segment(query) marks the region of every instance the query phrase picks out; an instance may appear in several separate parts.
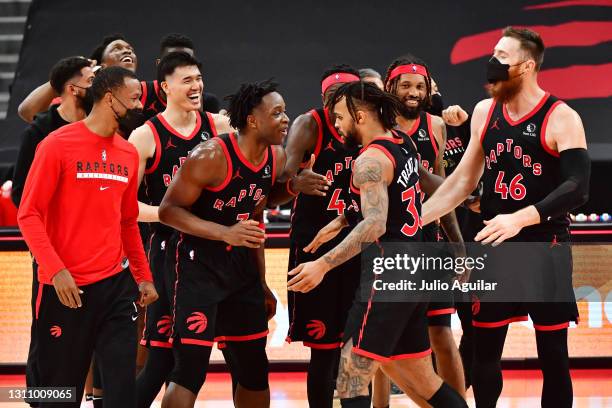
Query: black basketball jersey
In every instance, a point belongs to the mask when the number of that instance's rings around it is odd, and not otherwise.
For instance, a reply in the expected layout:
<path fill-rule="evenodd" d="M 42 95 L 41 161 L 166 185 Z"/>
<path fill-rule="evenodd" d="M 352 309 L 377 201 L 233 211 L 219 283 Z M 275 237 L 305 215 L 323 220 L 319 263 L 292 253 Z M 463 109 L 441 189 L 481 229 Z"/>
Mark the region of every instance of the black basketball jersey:
<path fill-rule="evenodd" d="M 384 138 L 374 139 L 368 146 L 362 149 L 360 153 L 366 150 L 375 148 L 381 150 L 393 162 L 394 168 L 393 182 L 388 186 L 388 208 L 386 232 L 378 241 L 385 242 L 412 241 L 422 241 L 421 196 L 418 169 L 418 154 L 413 143 L 399 137 L 394 139 Z M 350 188 L 352 204 L 359 213 L 360 191 L 353 184 L 351 174 Z M 395 131 L 401 136 L 406 136 L 399 132 Z"/>
<path fill-rule="evenodd" d="M 470 121 L 469 118 L 466 122 L 459 126 L 446 126 L 447 134 L 447 139 L 443 157 L 443 162 L 445 173 L 447 177 L 454 172 L 461 160 L 466 150 L 470 137 Z"/>
<path fill-rule="evenodd" d="M 275 152 L 272 146 L 267 148 L 264 158 L 260 164 L 255 166 L 246 159 L 239 148 L 236 134 L 222 134 L 215 139 L 222 146 L 227 162 L 227 172 L 223 183 L 219 186 L 203 190 L 200 196 L 191 208 L 191 212 L 199 218 L 227 226 L 231 226 L 240 221 L 251 219 L 257 203 L 268 195 L 276 177 L 276 167 Z M 202 253 L 213 255 L 214 251 L 228 251 L 233 249 L 224 242 L 204 239 L 184 234 L 185 240 L 189 241 L 203 249 Z"/>
<path fill-rule="evenodd" d="M 332 123 L 327 109 L 316 109 L 309 112 L 316 121 L 318 126 L 318 136 L 314 151 L 316 158 L 313 168 L 314 172 L 323 175 L 332 183 L 325 197 L 301 194 L 295 199 L 292 214 L 291 239 L 295 240 L 300 244 L 307 244 L 312 240 L 318 231 L 339 215 L 343 214 L 348 204 L 345 200 L 345 192 L 348 186 L 354 155 L 358 151 L 347 149 Z M 342 239 L 347 232 L 345 232 L 335 239 Z M 307 162 L 310 158 L 310 153 L 303 159 Z"/>
<path fill-rule="evenodd" d="M 426 112 L 421 112 L 419 116 L 413 124 L 412 128 L 407 131 L 406 134 L 411 137 L 416 145 L 420 162 L 428 171 L 433 172 L 435 163 L 439 150 L 438 142 L 434 135 L 431 120 L 432 116 Z"/>
<path fill-rule="evenodd" d="M 485 158 L 485 166 L 482 179 L 483 185 L 483 193 L 480 206 L 484 219 L 490 219 L 499 214 L 511 213 L 540 201 L 560 185 L 560 171 L 559 154 L 548 147 L 545 141 L 545 135 L 548 119 L 554 108 L 563 102 L 547 93 L 530 113 L 515 121 L 510 118 L 504 105 L 493 101 L 480 138 Z M 522 232 L 563 232 L 569 224 L 567 215 L 548 220 L 544 220 L 539 224 L 525 228 Z"/>
<path fill-rule="evenodd" d="M 163 98 L 161 97 L 160 88 L 157 80 L 153 81 L 141 81 L 141 102 L 143 106 L 143 114 L 147 120 L 159 114 L 165 109 L 166 105 Z"/>
<path fill-rule="evenodd" d="M 146 122 L 153 133 L 155 141 L 155 150 L 153 158 L 148 160 L 143 179 L 144 193 L 144 202 L 149 205 L 158 206 L 177 171 L 186 159 L 190 151 L 200 143 L 216 136 L 216 130 L 212 116 L 208 113 L 202 114 L 196 110 L 196 125 L 190 135 L 182 135 L 169 124 L 161 114 L 155 116 Z M 152 226 L 153 231 L 164 230 L 171 231 L 170 227 L 155 222 Z"/>

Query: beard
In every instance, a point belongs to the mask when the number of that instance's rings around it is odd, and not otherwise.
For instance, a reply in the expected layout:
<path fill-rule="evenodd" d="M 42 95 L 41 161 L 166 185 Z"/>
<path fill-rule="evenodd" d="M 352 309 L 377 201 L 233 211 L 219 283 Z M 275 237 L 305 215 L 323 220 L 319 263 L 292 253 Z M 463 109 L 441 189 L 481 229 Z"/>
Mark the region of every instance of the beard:
<path fill-rule="evenodd" d="M 348 149 L 350 150 L 355 149 L 360 145 L 360 143 L 357 137 L 357 131 L 354 122 L 353 123 L 350 130 L 345 133 L 342 133 L 344 146 Z"/>
<path fill-rule="evenodd" d="M 420 113 L 424 110 L 425 104 L 425 99 L 421 100 L 415 99 L 409 97 L 405 97 L 403 101 L 403 108 L 401 113 L 406 119 L 413 120 L 419 117 Z M 405 102 L 409 100 L 417 100 L 419 104 L 415 107 L 408 107 Z"/>
<path fill-rule="evenodd" d="M 509 102 L 511 100 L 518 94 L 519 94 L 523 87 L 523 79 L 519 76 L 515 77 L 505 81 L 499 81 L 495 83 L 486 85 L 486 89 L 490 96 L 500 103 L 504 104 Z"/>

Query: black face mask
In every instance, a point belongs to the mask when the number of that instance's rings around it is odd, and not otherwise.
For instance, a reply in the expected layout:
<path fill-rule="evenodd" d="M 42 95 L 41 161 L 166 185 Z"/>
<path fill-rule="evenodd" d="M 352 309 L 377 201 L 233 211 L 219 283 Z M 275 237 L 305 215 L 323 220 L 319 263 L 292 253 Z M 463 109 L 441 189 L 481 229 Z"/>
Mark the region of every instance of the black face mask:
<path fill-rule="evenodd" d="M 116 111 L 112 108 L 120 130 L 126 138 L 130 135 L 132 131 L 143 124 L 144 124 L 145 120 L 144 116 L 141 109 L 128 109 L 124 103 L 119 99 L 113 95 L 113 96 L 126 110 L 125 116 L 119 116 Z"/>
<path fill-rule="evenodd" d="M 426 111 L 432 115 L 439 116 L 443 115 L 442 114 L 442 110 L 444 109 L 443 101 L 441 95 L 438 93 L 436 93 L 431 96 L 431 107 Z"/>
<path fill-rule="evenodd" d="M 495 83 L 501 81 L 507 81 L 509 78 L 509 72 L 510 64 L 502 64 L 496 57 L 492 57 L 487 63 L 487 81 L 490 83 Z"/>
<path fill-rule="evenodd" d="M 492 84 L 501 81 L 506 81 L 510 79 L 509 71 L 510 67 L 520 65 L 525 62 L 525 61 L 512 65 L 506 64 L 502 64 L 497 58 L 493 56 L 487 63 L 487 81 Z"/>

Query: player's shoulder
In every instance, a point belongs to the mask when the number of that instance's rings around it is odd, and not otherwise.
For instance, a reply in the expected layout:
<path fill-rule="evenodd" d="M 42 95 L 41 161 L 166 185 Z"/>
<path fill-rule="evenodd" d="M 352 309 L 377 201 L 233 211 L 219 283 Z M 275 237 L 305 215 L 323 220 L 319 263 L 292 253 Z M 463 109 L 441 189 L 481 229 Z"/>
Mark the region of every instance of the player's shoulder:
<path fill-rule="evenodd" d="M 190 152 L 188 157 L 191 161 L 204 162 L 212 162 L 225 159 L 225 155 L 227 151 L 227 146 L 225 141 L 226 137 L 225 135 L 219 135 L 218 137 L 214 137 L 199 144 Z"/>
<path fill-rule="evenodd" d="M 479 114 L 487 114 L 488 112 L 491 108 L 495 101 L 493 98 L 489 98 L 481 100 L 477 103 L 474 109 L 474 115 Z"/>

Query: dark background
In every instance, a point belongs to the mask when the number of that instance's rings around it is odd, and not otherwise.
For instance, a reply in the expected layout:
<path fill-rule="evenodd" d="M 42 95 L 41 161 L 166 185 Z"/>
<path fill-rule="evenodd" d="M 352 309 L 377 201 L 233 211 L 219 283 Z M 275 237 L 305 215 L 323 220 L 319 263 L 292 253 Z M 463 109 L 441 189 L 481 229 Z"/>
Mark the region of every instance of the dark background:
<path fill-rule="evenodd" d="M 475 103 L 486 96 L 483 88 L 487 56 L 453 65 L 450 58 L 453 47 L 460 38 L 513 25 L 534 26 L 554 26 L 575 21 L 612 22 L 612 7 L 584 6 L 526 9 L 530 6 L 555 2 L 550 0 L 514 1 L 428 1 L 421 2 L 397 1 L 312 1 L 292 2 L 273 0 L 261 2 L 233 1 L 128 1 L 108 0 L 97 2 L 70 0 L 34 0 L 30 9 L 25 36 L 11 97 L 7 122 L 0 126 L 0 161 L 8 162 L 19 143 L 19 131 L 23 126 L 16 117 L 17 106 L 30 91 L 47 79 L 50 68 L 59 58 L 71 55 L 88 55 L 105 34 L 122 32 L 135 48 L 139 60 L 138 76 L 144 80 L 154 79 L 154 60 L 157 56 L 160 38 L 168 32 L 181 32 L 191 37 L 196 45 L 196 53 L 204 62 L 205 88 L 221 97 L 233 91 L 242 82 L 274 77 L 280 84 L 291 119 L 320 103 L 320 75 L 325 68 L 335 63 L 346 62 L 359 67 L 373 67 L 384 75 L 387 65 L 397 56 L 410 52 L 424 59 L 428 64 L 447 104 L 460 104 L 470 112 Z M 591 155 L 594 160 L 612 161 L 612 131 L 608 121 L 612 111 L 612 95 L 603 98 L 566 100 L 581 115 L 587 132 Z M 598 65 L 612 62 L 611 32 L 607 41 L 588 46 L 552 47 L 547 50 L 543 69 L 560 68 L 576 65 Z M 556 87 L 576 85 L 587 87 L 601 86 L 589 77 L 571 77 Z M 612 71 L 607 80 L 612 81 Z"/>

